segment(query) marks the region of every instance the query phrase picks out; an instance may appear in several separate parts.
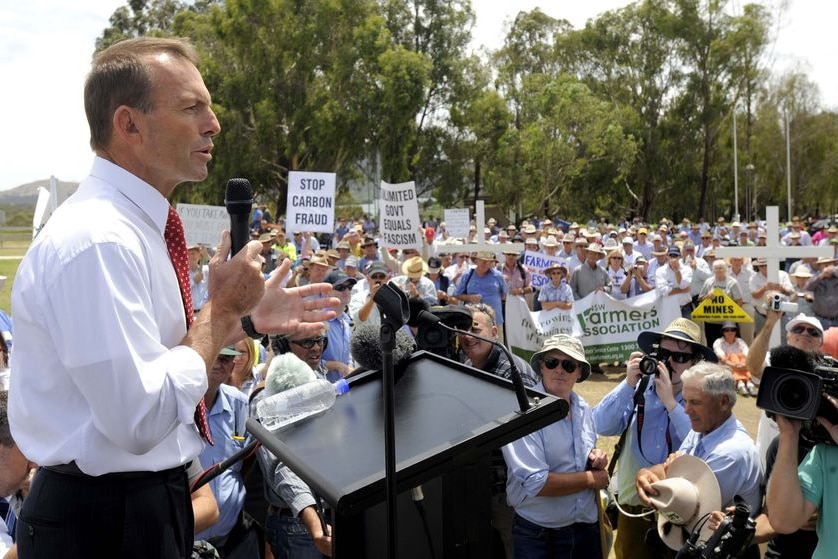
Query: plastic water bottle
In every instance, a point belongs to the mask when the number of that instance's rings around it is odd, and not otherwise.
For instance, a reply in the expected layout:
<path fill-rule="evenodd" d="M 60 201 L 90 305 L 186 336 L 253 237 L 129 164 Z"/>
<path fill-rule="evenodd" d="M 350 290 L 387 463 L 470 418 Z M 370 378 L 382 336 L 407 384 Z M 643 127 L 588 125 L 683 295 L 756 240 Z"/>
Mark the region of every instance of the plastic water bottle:
<path fill-rule="evenodd" d="M 257 416 L 266 429 L 274 431 L 308 417 L 324 411 L 333 406 L 337 396 L 348 392 L 349 386 L 345 379 L 340 379 L 333 384 L 324 379 L 317 379 L 265 398 L 257 403 Z"/>

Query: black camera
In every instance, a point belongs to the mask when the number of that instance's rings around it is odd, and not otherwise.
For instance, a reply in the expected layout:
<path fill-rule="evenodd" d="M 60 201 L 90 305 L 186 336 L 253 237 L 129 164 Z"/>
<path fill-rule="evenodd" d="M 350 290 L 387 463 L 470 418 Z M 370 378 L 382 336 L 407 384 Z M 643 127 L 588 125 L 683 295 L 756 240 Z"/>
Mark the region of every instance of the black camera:
<path fill-rule="evenodd" d="M 416 340 L 418 348 L 457 361 L 461 361 L 456 342 L 456 334 L 438 324 L 423 322 L 419 324 Z M 430 312 L 439 318 L 441 323 L 450 327 L 465 331 L 471 330 L 473 320 L 471 312 L 462 306 L 454 305 L 448 305 L 443 307 L 431 307 Z"/>
<path fill-rule="evenodd" d="M 654 375 L 658 373 L 658 365 L 659 361 L 657 352 L 656 351 L 642 357 L 639 363 L 639 367 L 642 374 L 647 375 Z"/>
<path fill-rule="evenodd" d="M 750 508 L 741 497 L 737 496 L 734 499 L 734 511 L 727 514 L 713 534 L 706 542 L 698 542 L 698 536 L 701 530 L 696 530 L 676 555 L 676 559 L 687 558 L 714 559 L 732 559 L 741 557 L 751 542 L 755 533 L 755 521 L 750 518 Z"/>
<path fill-rule="evenodd" d="M 812 444 L 824 443 L 835 444 L 828 432 L 816 421 L 816 417 L 822 416 L 834 423 L 838 422 L 838 410 L 823 396 L 827 394 L 838 398 L 838 368 L 817 366 L 810 372 L 769 366 L 765 368 L 760 385 L 756 405 L 767 412 L 769 416 L 773 414 L 803 420 L 804 424 L 800 433 L 800 439 Z"/>

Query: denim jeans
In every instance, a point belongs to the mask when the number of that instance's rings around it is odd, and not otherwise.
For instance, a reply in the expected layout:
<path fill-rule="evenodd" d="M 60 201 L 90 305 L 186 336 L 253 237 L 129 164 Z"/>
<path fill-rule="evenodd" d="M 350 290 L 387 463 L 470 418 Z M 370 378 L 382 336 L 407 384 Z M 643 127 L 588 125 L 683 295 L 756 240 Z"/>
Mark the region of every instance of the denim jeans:
<path fill-rule="evenodd" d="M 314 543 L 303 522 L 298 518 L 276 514 L 271 514 L 266 518 L 265 535 L 276 559 L 321 559 L 324 557 L 316 549 Z"/>
<path fill-rule="evenodd" d="M 512 531 L 514 543 L 515 559 L 602 559 L 599 527 L 597 523 L 588 524 L 578 523 L 557 529 L 545 528 L 528 521 L 516 514 L 513 523 Z"/>

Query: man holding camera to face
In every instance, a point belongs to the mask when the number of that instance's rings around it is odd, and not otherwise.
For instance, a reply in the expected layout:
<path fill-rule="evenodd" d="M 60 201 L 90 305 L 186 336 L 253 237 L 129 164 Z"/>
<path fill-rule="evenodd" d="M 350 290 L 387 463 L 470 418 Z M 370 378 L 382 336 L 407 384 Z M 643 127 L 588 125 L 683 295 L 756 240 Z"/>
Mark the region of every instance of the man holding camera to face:
<path fill-rule="evenodd" d="M 617 458 L 617 500 L 622 510 L 631 515 L 641 514 L 649 510 L 641 502 L 635 488 L 635 475 L 640 469 L 664 462 L 669 455 L 679 448 L 691 429 L 691 422 L 684 409 L 681 375 L 699 361 L 718 361 L 713 351 L 700 343 L 701 331 L 697 324 L 685 318 L 678 318 L 668 325 L 662 333 L 647 331 L 640 334 L 638 344 L 644 352 L 633 352 L 628 362 L 626 378 L 592 410 L 598 435 L 622 435 L 615 452 Z M 655 557 L 655 549 L 645 543 L 646 532 L 654 526 L 652 516 L 627 516 L 621 512 L 614 549 L 617 558 L 645 559 Z M 613 471 L 613 461 L 609 468 Z"/>

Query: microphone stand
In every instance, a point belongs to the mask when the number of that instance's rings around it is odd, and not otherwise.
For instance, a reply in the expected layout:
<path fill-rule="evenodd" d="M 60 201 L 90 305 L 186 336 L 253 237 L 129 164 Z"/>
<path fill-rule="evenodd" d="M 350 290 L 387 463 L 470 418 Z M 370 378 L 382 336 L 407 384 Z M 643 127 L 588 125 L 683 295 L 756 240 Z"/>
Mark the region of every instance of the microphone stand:
<path fill-rule="evenodd" d="M 408 297 L 399 289 L 385 282 L 379 289 L 373 298 L 381 316 L 380 336 L 382 351 L 382 369 L 385 439 L 385 488 L 387 519 L 386 546 L 388 559 L 395 559 L 397 542 L 397 511 L 395 437 L 395 409 L 393 352 L 396 345 L 396 331 L 406 323 L 409 315 Z"/>
<path fill-rule="evenodd" d="M 472 337 L 489 343 L 503 351 L 509 361 L 513 385 L 519 407 L 519 413 L 525 414 L 531 407 L 520 372 L 516 366 L 511 353 L 508 348 L 496 340 L 479 335 L 469 331 L 464 331 L 443 323 L 438 317 L 427 311 L 421 311 L 419 315 L 419 319 L 435 323 L 452 332 Z"/>

